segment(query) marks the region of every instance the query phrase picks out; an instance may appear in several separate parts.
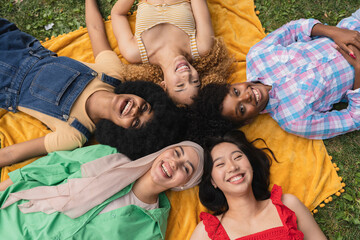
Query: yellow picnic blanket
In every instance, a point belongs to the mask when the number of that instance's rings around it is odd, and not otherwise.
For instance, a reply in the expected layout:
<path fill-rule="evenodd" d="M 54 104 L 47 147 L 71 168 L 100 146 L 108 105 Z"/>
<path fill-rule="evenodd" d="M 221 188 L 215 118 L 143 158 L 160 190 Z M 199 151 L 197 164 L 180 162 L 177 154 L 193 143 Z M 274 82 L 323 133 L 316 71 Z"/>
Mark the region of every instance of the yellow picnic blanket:
<path fill-rule="evenodd" d="M 282 186 L 283 192 L 295 194 L 311 211 L 328 197 L 341 189 L 341 183 L 323 143 L 321 140 L 309 140 L 285 133 L 269 115 L 260 115 L 252 124 L 242 128 L 249 140 L 260 138 L 264 139 L 269 147 L 273 150 L 279 162 L 273 162 L 271 169 L 271 185 L 276 184 Z M 255 12 L 253 0 L 208 0 L 209 7 L 216 36 L 221 36 L 236 59 L 236 70 L 231 79 L 240 82 L 246 80 L 245 63 L 245 57 L 251 46 L 261 40 L 265 35 L 263 28 Z M 166 239 L 188 239 L 199 220 L 199 213 L 206 210 L 199 201 L 197 193 L 199 189 L 197 187 L 181 192 L 167 192 L 172 208 L 169 218 Z M 45 135 L 48 130 L 36 120 L 24 114 L 14 114 L 1 110 L 0 115 L 0 135 L 1 147 Z M 94 62 L 90 41 L 85 27 L 73 32 L 53 38 L 43 43 L 43 45 L 61 56 L 67 56 L 84 62 Z M 106 21 L 106 29 L 111 46 L 121 59 L 115 38 L 112 32 L 111 21 Z M 1 181 L 7 178 L 7 172 L 11 171 L 28 163 L 2 168 Z M 135 16 L 130 16 L 131 26 L 134 28 Z M 264 146 L 259 142 L 260 146 Z"/>

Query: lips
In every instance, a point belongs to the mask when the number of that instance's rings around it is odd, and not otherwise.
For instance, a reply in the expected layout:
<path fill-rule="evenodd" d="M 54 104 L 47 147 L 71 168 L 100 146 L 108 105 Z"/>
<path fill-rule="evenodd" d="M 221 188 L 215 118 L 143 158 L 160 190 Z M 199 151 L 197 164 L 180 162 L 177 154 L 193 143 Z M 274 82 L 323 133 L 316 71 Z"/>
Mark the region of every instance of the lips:
<path fill-rule="evenodd" d="M 161 166 L 161 168 L 164 174 L 169 178 L 173 177 L 172 176 L 172 171 L 169 164 L 167 163 L 162 163 Z"/>
<path fill-rule="evenodd" d="M 182 72 L 190 70 L 190 69 L 189 65 L 185 62 L 182 62 L 178 64 L 175 70 L 175 72 Z"/>
<path fill-rule="evenodd" d="M 243 173 L 239 173 L 241 174 L 237 174 L 233 176 L 228 179 L 227 178 L 227 182 L 229 182 L 233 184 L 237 184 L 242 182 L 244 179 L 245 174 Z"/>
<path fill-rule="evenodd" d="M 132 108 L 133 104 L 133 101 L 134 100 L 131 99 L 123 101 L 120 107 L 120 114 L 121 116 L 125 116 L 129 113 Z"/>

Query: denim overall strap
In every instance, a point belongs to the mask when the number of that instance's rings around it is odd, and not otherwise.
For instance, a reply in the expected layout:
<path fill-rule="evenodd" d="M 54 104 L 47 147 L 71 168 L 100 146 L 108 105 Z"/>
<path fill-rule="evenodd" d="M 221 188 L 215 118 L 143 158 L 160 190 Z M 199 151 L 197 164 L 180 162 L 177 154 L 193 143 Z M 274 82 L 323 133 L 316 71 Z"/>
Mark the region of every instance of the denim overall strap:
<path fill-rule="evenodd" d="M 72 121 L 71 126 L 78 130 L 80 132 L 86 137 L 87 141 L 89 140 L 92 134 L 88 129 L 75 118 L 73 122 Z"/>
<path fill-rule="evenodd" d="M 101 81 L 110 85 L 114 87 L 115 87 L 122 83 L 121 80 L 111 77 L 103 73 L 101 79 Z"/>

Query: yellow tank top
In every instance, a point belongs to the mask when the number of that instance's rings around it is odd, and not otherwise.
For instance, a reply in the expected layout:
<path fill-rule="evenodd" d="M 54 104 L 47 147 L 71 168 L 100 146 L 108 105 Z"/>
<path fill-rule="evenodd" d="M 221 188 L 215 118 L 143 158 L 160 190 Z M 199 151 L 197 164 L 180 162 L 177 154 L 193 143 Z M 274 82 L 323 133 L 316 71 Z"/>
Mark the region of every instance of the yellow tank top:
<path fill-rule="evenodd" d="M 182 30 L 189 36 L 190 40 L 190 45 L 192 58 L 195 59 L 199 57 L 196 42 L 196 35 L 195 22 L 190 3 L 188 0 L 184 0 L 170 5 L 168 4 L 163 4 L 153 5 L 146 2 L 140 2 L 138 5 L 135 28 L 135 36 L 137 39 L 140 53 L 143 64 L 149 62 L 147 54 L 145 47 L 141 38 L 141 34 L 145 31 L 159 24 L 164 23 L 168 23 L 172 24 L 176 26 Z"/>

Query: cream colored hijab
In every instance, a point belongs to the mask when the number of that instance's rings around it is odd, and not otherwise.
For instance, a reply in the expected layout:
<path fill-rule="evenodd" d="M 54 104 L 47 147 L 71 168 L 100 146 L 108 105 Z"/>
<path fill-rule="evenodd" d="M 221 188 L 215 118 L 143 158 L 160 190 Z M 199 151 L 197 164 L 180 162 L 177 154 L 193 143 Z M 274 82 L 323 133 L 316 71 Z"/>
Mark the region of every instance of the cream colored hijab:
<path fill-rule="evenodd" d="M 22 199 L 29 200 L 28 202 L 18 205 L 19 209 L 24 213 L 36 212 L 40 211 L 45 213 L 50 214 L 56 211 L 61 212 L 72 218 L 77 218 L 115 194 L 145 174 L 151 167 L 154 160 L 165 150 L 179 146 L 189 146 L 194 148 L 199 158 L 199 163 L 196 170 L 189 181 L 182 187 L 173 188 L 172 190 L 179 191 L 192 187 L 199 183 L 202 175 L 204 159 L 203 158 L 203 148 L 194 142 L 184 141 L 177 144 L 171 145 L 159 151 L 136 160 L 132 161 L 124 155 L 119 153 L 106 156 L 84 164 L 81 167 L 82 178 L 69 179 L 66 183 L 56 186 L 42 186 L 9 194 L 8 198 L 3 205 L 2 209 Z"/>

